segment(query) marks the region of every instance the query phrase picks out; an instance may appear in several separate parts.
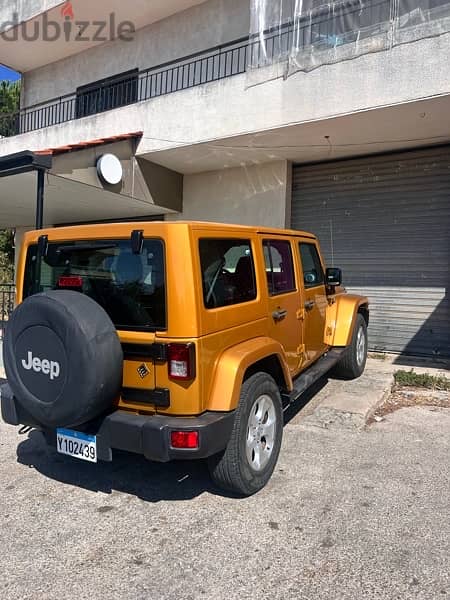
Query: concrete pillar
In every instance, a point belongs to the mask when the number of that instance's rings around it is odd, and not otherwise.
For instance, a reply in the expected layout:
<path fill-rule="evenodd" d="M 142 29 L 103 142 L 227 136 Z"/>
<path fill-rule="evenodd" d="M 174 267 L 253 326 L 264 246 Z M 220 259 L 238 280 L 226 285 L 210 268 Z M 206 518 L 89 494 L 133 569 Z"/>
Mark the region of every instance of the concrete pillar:
<path fill-rule="evenodd" d="M 181 214 L 165 217 L 169 220 L 195 220 L 277 227 L 283 228 L 289 225 L 292 181 L 292 165 L 285 160 L 189 175 L 184 176 L 183 197 L 183 208 Z"/>

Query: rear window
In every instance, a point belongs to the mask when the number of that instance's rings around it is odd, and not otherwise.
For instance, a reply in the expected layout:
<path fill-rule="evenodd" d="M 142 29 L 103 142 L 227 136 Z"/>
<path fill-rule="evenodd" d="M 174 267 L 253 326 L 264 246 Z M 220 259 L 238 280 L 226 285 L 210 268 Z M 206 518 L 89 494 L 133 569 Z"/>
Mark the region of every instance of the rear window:
<path fill-rule="evenodd" d="M 86 294 L 102 306 L 118 329 L 149 330 L 166 329 L 166 296 L 164 246 L 161 240 L 144 240 L 141 253 L 133 254 L 130 240 L 105 240 L 49 243 L 46 255 L 38 260 L 38 245 L 29 246 L 27 256 L 24 283 L 24 298 L 38 292 L 61 289 L 70 289 Z"/>

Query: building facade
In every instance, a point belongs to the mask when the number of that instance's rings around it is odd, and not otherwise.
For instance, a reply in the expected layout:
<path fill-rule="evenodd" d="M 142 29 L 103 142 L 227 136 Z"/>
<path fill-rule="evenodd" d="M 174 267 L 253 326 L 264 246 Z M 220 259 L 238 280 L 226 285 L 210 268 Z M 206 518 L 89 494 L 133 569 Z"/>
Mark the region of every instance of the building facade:
<path fill-rule="evenodd" d="M 367 294 L 371 301 L 370 345 L 373 349 L 437 356 L 450 356 L 450 69 L 450 0 L 365 0 L 323 3 L 243 0 L 166 0 L 162 2 L 99 0 L 28 2 L 0 1 L 0 62 L 22 73 L 21 111 L 0 119 L 0 160 L 25 150 L 51 157 L 45 194 L 44 223 L 49 225 L 117 219 L 193 219 L 267 225 L 311 230 L 319 236 L 328 264 L 343 267 L 346 288 Z M 34 226 L 34 173 L 0 178 L 0 225 L 17 227 L 19 232 Z M 105 153 L 118 157 L 122 168 L 120 184 L 111 184 L 98 175 L 97 162 Z M 302 12 L 296 15 L 293 5 L 302 4 Z"/>

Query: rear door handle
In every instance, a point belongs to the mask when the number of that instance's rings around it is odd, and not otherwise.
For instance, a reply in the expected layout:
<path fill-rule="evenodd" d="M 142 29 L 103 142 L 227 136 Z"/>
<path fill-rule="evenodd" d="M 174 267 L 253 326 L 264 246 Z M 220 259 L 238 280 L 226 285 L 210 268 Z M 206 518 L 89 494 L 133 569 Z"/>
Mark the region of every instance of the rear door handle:
<path fill-rule="evenodd" d="M 304 306 L 306 310 L 311 310 L 315 305 L 315 301 L 313 300 L 309 300 L 304 303 Z"/>
<path fill-rule="evenodd" d="M 276 321 L 280 321 L 282 320 L 287 316 L 288 312 L 288 311 L 284 309 L 281 309 L 274 311 L 272 314 L 273 319 Z"/>

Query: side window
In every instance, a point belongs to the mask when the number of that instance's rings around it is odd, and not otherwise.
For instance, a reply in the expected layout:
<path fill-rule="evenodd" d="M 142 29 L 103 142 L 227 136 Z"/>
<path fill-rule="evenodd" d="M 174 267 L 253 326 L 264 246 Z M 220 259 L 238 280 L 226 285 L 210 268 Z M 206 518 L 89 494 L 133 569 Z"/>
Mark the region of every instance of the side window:
<path fill-rule="evenodd" d="M 257 293 L 254 263 L 250 240 L 242 239 L 200 239 L 199 246 L 204 304 L 206 308 L 216 308 L 250 301 L 256 298 Z"/>
<path fill-rule="evenodd" d="M 263 240 L 263 247 L 265 262 L 265 267 L 269 292 L 271 296 L 296 290 L 295 283 L 291 245 L 289 241 L 285 240 Z"/>
<path fill-rule="evenodd" d="M 316 246 L 314 244 L 306 243 L 300 243 L 299 246 L 302 265 L 305 288 L 310 288 L 325 284 L 324 283 L 324 275 L 323 270 L 317 250 Z"/>

